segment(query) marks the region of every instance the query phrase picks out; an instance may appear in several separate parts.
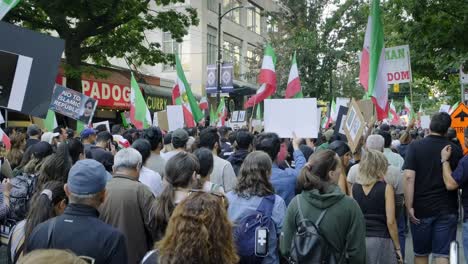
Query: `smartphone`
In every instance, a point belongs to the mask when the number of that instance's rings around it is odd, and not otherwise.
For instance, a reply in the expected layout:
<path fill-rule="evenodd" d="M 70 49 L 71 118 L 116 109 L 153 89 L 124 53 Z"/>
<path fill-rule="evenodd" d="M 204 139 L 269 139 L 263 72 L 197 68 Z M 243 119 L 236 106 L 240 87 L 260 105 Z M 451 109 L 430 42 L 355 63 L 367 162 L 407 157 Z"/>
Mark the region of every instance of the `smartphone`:
<path fill-rule="evenodd" d="M 255 232 L 255 255 L 257 256 L 264 257 L 268 255 L 268 245 L 269 235 L 269 231 L 267 228 L 263 227 L 258 227 Z"/>

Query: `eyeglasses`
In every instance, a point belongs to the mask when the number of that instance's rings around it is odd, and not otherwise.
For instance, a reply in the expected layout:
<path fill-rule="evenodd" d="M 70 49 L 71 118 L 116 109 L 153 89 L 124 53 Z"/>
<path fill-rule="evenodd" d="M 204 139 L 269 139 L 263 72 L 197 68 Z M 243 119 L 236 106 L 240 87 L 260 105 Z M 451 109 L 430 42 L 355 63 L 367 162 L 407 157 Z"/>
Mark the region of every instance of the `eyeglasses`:
<path fill-rule="evenodd" d="M 205 193 L 213 195 L 219 198 L 221 198 L 222 202 L 222 203 L 226 208 L 227 210 L 227 203 L 225 201 L 225 195 L 223 193 L 217 192 L 209 192 L 199 189 L 193 189 L 189 191 L 188 195 L 191 195 L 193 193 Z"/>

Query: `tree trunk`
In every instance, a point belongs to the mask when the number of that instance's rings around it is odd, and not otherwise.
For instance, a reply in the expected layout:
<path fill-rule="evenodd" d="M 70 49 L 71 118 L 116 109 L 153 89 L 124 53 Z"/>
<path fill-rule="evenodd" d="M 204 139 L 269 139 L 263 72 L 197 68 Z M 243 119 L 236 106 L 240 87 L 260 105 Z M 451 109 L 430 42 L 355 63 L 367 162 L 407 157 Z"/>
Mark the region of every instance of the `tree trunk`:
<path fill-rule="evenodd" d="M 67 79 L 67 87 L 71 89 L 75 90 L 81 93 L 82 92 L 81 77 L 81 72 L 80 68 L 81 64 L 81 52 L 80 43 L 77 41 L 67 40 L 65 46 L 66 65 L 65 76 Z"/>

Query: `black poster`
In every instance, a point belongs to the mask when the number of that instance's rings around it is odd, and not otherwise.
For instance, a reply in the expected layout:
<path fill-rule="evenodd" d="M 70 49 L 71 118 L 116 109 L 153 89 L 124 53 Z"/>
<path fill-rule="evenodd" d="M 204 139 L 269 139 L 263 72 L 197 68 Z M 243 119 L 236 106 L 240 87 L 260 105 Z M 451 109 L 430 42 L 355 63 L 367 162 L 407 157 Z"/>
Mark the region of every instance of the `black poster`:
<path fill-rule="evenodd" d="M 346 119 L 346 116 L 348 111 L 348 107 L 342 106 L 340 106 L 337 116 L 337 120 L 335 125 L 334 134 L 341 134 L 345 139 L 346 137 L 344 130 L 344 127 Z"/>

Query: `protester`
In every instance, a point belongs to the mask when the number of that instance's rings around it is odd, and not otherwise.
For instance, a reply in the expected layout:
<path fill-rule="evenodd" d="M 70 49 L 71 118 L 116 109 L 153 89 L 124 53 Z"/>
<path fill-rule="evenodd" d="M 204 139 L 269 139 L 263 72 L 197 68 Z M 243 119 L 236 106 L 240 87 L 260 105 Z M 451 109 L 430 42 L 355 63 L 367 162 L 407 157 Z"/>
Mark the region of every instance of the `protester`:
<path fill-rule="evenodd" d="M 49 181 L 58 181 L 63 183 L 67 182 L 67 177 L 70 170 L 72 166 L 72 160 L 69 154 L 68 147 L 69 146 L 65 143 L 59 145 L 57 152 L 47 157 L 41 167 L 38 179 L 38 187 L 36 188 L 41 188 L 43 184 Z"/>
<path fill-rule="evenodd" d="M 29 162 L 24 166 L 23 172 L 29 175 L 39 175 L 40 171 L 41 168 L 44 162 L 47 157 L 53 154 L 52 146 L 49 143 L 45 142 L 40 142 L 35 144 L 34 144 L 31 149 L 31 158 Z"/>
<path fill-rule="evenodd" d="M 413 244 L 416 263 L 428 263 L 428 256 L 433 252 L 436 262 L 441 263 L 448 263 L 449 246 L 452 241 L 456 239 L 457 220 L 458 218 L 457 191 L 447 191 L 443 179 L 442 166 L 440 156 L 441 150 L 447 145 L 452 145 L 452 154 L 449 161 L 451 168 L 455 168 L 462 156 L 461 150 L 453 144 L 445 137 L 448 129 L 451 125 L 451 117 L 446 113 L 437 113 L 432 118 L 430 124 L 430 135 L 420 140 L 415 141 L 410 145 L 406 154 L 405 162 L 403 167 L 404 171 L 405 203 L 408 213 L 413 239 Z"/>
<path fill-rule="evenodd" d="M 323 133 L 323 137 L 322 140 L 325 140 L 322 144 L 317 147 L 316 151 L 327 149 L 328 149 L 329 145 L 331 142 L 332 136 L 334 135 L 334 131 L 331 129 L 330 129 Z"/>
<path fill-rule="evenodd" d="M 101 124 L 95 127 L 95 129 L 97 134 L 99 134 L 101 132 L 109 132 L 110 134 L 110 131 L 108 131 L 106 124 Z"/>
<path fill-rule="evenodd" d="M 157 173 L 143 165 L 141 168 L 139 176 L 139 181 L 147 186 L 151 191 L 155 197 L 159 196 L 163 190 L 162 177 Z M 140 153 L 142 157 L 142 164 L 146 164 L 148 159 L 151 154 L 151 146 L 149 142 L 145 139 L 138 139 L 132 144 L 132 148 L 136 149 Z"/>
<path fill-rule="evenodd" d="M 41 191 L 35 194 L 30 201 L 31 205 L 25 220 L 23 220 L 17 223 L 10 233 L 10 236 L 8 245 L 9 251 L 8 253 L 9 263 L 17 263 L 21 258 L 25 249 L 25 245 L 32 233 L 35 227 L 51 218 L 55 217 L 63 213 L 68 202 L 64 189 L 64 183 L 57 181 L 50 181 L 45 184 L 44 185 L 43 189 L 38 189 Z"/>
<path fill-rule="evenodd" d="M 172 132 L 168 132 L 170 133 L 165 134 L 163 138 L 163 142 L 164 146 L 163 151 L 162 149 L 161 153 L 167 153 L 173 150 L 174 150 L 174 148 L 172 144 Z M 162 155 L 163 157 L 164 159 L 164 155 Z"/>
<path fill-rule="evenodd" d="M 1 140 L 0 143 L 0 181 L 1 181 L 6 178 L 12 178 L 13 176 L 13 171 L 10 165 L 10 163 L 7 157 L 6 150 L 3 142 Z"/>
<path fill-rule="evenodd" d="M 152 235 L 155 231 L 151 223 L 151 208 L 154 202 L 154 196 L 147 186 L 138 181 L 140 173 L 141 167 L 143 163 L 141 154 L 133 148 L 121 149 L 115 156 L 113 169 L 114 175 L 107 185 L 107 195 L 106 199 L 99 209 L 100 213 L 100 219 L 120 230 L 127 237 L 128 263 L 138 263 L 152 246 Z"/>
<path fill-rule="evenodd" d="M 347 194 L 351 191 L 347 189 L 346 179 L 348 173 L 347 168 L 350 168 L 349 167 L 352 155 L 351 150 L 347 144 L 343 141 L 337 140 L 328 145 L 328 149 L 329 149 L 335 152 L 340 158 L 341 162 L 340 161 L 340 166 L 342 166 L 342 171 L 341 169 L 342 174 L 339 180 L 338 185 L 342 190 L 345 194 Z"/>
<path fill-rule="evenodd" d="M 58 264 L 85 264 L 89 263 L 82 258 L 78 257 L 72 252 L 65 250 L 50 249 L 46 250 L 37 250 L 30 253 L 25 256 L 18 264 L 47 264 L 51 263 Z"/>
<path fill-rule="evenodd" d="M 26 139 L 24 134 L 20 133 L 16 133 L 15 135 L 11 136 L 10 140 L 11 142 L 11 148 L 8 152 L 6 156 L 6 160 L 10 163 L 11 169 L 15 169 L 21 162 L 24 152 L 26 145 Z"/>
<path fill-rule="evenodd" d="M 298 185 L 301 193 L 292 200 L 288 208 L 286 217 L 284 221 L 283 232 L 280 243 L 281 252 L 283 256 L 289 257 L 291 253 L 291 245 L 299 223 L 305 219 L 315 222 L 324 211 L 325 213 L 319 227 L 321 233 L 334 251 L 335 258 L 338 259 L 345 253 L 349 264 L 359 264 L 366 263 L 365 230 L 365 224 L 363 215 L 357 203 L 351 198 L 345 195 L 337 184 L 340 177 L 342 168 L 339 157 L 332 150 L 323 150 L 312 154 L 307 165 L 302 170 L 298 180 Z"/>
<path fill-rule="evenodd" d="M 66 128 L 62 126 L 59 126 L 52 130 L 52 132 L 55 134 L 58 133 L 58 135 L 54 137 L 57 137 L 58 142 L 63 143 L 68 139 L 68 135 L 67 130 Z"/>
<path fill-rule="evenodd" d="M 240 170 L 238 182 L 233 191 L 227 193 L 227 197 L 229 201 L 228 217 L 233 222 L 235 226 L 242 221 L 244 217 L 247 217 L 258 209 L 261 203 L 268 203 L 271 211 L 265 213 L 271 216 L 274 226 L 273 230 L 268 230 L 269 234 L 268 247 L 268 255 L 263 259 L 262 263 L 279 263 L 278 248 L 278 237 L 281 231 L 286 210 L 286 206 L 285 202 L 280 196 L 275 194 L 275 190 L 270 180 L 270 175 L 272 175 L 272 161 L 268 154 L 261 151 L 254 151 L 247 156 Z M 241 255 L 241 262 L 243 257 L 247 257 Z"/>
<path fill-rule="evenodd" d="M 386 132 L 381 132 L 380 134 L 384 139 L 384 149 L 383 153 L 384 155 L 387 159 L 390 165 L 396 167 L 401 170 L 403 166 L 404 160 L 399 154 L 394 153 L 391 149 L 391 145 L 392 141 L 390 133 Z"/>
<path fill-rule="evenodd" d="M 115 152 L 115 148 L 112 143 L 113 139 L 112 135 L 106 131 L 98 133 L 95 146 L 91 146 L 88 152 L 85 152 L 86 158 L 93 159 L 101 163 L 105 167 L 108 172 L 112 172 L 112 170 L 114 159 L 113 155 Z"/>
<path fill-rule="evenodd" d="M 219 134 L 220 138 L 220 157 L 224 159 L 228 158 L 232 155 L 233 151 L 233 147 L 229 140 L 229 137 L 232 132 L 232 129 L 228 127 L 224 126 L 218 129 Z"/>
<path fill-rule="evenodd" d="M 197 158 L 199 162 L 200 166 L 199 173 L 199 180 L 200 184 L 199 184 L 198 188 L 208 192 L 214 191 L 224 193 L 224 189 L 219 185 L 210 182 L 210 176 L 213 170 L 214 162 L 212 153 L 209 149 L 205 148 L 200 148 L 195 150 L 194 154 Z"/>
<path fill-rule="evenodd" d="M 116 229 L 98 219 L 99 213 L 97 209 L 103 203 L 106 198 L 106 186 L 107 180 L 106 171 L 103 165 L 93 160 L 86 160 L 78 161 L 70 170 L 67 183 L 64 188 L 69 202 L 63 214 L 38 225 L 34 230 L 27 241 L 25 253 L 38 249 L 46 249 L 50 248 L 70 250 L 76 254 L 81 256 L 85 256 L 97 264 L 102 263 L 124 263 L 127 258 L 126 240 L 123 234 Z M 52 200 L 51 192 L 46 193 L 48 199 Z"/>
<path fill-rule="evenodd" d="M 67 141 L 69 154 L 71 158 L 73 166 L 78 160 L 86 159 L 85 158 L 85 151 L 83 143 L 78 139 L 77 138 L 73 138 Z"/>
<path fill-rule="evenodd" d="M 233 154 L 227 159 L 231 164 L 235 173 L 236 177 L 238 174 L 241 166 L 243 162 L 252 149 L 253 148 L 252 143 L 253 139 L 253 135 L 247 130 L 241 130 L 243 129 L 236 131 L 235 147 L 236 145 L 235 150 Z"/>
<path fill-rule="evenodd" d="M 462 188 L 462 194 L 461 201 L 463 208 L 463 232 L 462 236 L 463 240 L 463 246 L 465 259 L 468 258 L 468 155 L 466 155 L 459 161 L 458 165 L 453 172 L 450 163 L 450 158 L 453 150 L 453 146 L 448 145 L 441 151 L 441 161 L 443 165 L 443 177 L 446 188 L 450 191 L 455 190 L 458 188 Z M 468 149 L 468 128 L 464 128 L 464 144 Z"/>
<path fill-rule="evenodd" d="M 57 149 L 56 148 L 59 142 L 60 133 L 44 132 L 41 137 L 41 141 L 49 143 L 53 148 L 53 149 Z"/>
<path fill-rule="evenodd" d="M 197 185 L 196 175 L 200 169 L 200 165 L 196 156 L 190 153 L 181 152 L 177 154 L 166 163 L 165 183 L 166 183 L 163 191 L 154 204 L 154 209 L 152 212 L 155 222 L 156 232 L 152 234 L 156 241 L 159 241 L 164 236 L 166 228 L 175 206 L 184 200 L 187 196 L 191 189 Z"/>
<path fill-rule="evenodd" d="M 400 138 L 400 146 L 397 148 L 398 152 L 403 158 L 404 159 L 406 158 L 406 154 L 410 143 L 411 143 L 412 140 L 411 137 L 407 131 L 403 131 Z"/>
<path fill-rule="evenodd" d="M 27 149 L 33 145 L 39 142 L 40 142 L 40 140 L 42 132 L 40 128 L 35 124 L 33 124 L 29 126 L 28 125 L 27 132 L 28 140 L 27 138 L 25 149 Z"/>
<path fill-rule="evenodd" d="M 294 151 L 293 155 L 295 163 L 295 169 L 288 168 L 283 170 L 276 163 L 278 154 L 280 150 L 280 140 L 277 134 L 273 133 L 263 133 L 258 135 L 254 142 L 255 150 L 266 152 L 272 161 L 273 161 L 270 181 L 278 195 L 285 201 L 286 205 L 289 204 L 292 199 L 295 195 L 295 189 L 298 175 L 306 163 L 303 153 L 300 151 L 299 146 L 301 139 L 297 138 L 293 139 L 293 145 Z"/>
<path fill-rule="evenodd" d="M 220 263 L 227 264 L 236 264 L 240 260 L 237 256 L 232 234 L 232 225 L 227 217 L 226 210 L 227 202 L 223 195 L 214 193 L 195 192 L 191 192 L 186 199 L 179 204 L 175 209 L 170 219 L 166 233 L 162 240 L 156 244 L 156 250 L 160 253 L 158 254 L 154 251 L 147 255 L 142 263 L 147 264 L 159 263 L 163 264 L 188 262 L 193 263 L 216 264 Z"/>
<path fill-rule="evenodd" d="M 367 150 L 365 155 L 359 167 L 359 178 L 361 183 L 355 183 L 352 188 L 352 196 L 358 203 L 364 215 L 366 222 L 366 241 L 367 263 L 392 263 L 396 264 L 398 262 L 402 263 L 402 256 L 395 214 L 395 194 L 392 186 L 382 181 L 387 170 L 389 162 L 385 156 L 381 152 L 374 150 Z"/>
<path fill-rule="evenodd" d="M 208 127 L 200 132 L 200 138 L 199 147 L 204 147 L 209 149 L 212 151 L 214 162 L 213 171 L 210 176 L 210 180 L 215 184 L 222 186 L 225 191 L 228 192 L 232 190 L 236 184 L 237 180 L 236 175 L 232 167 L 231 163 L 217 156 L 221 149 L 220 138 L 218 134 L 217 129 L 213 127 Z"/>
<path fill-rule="evenodd" d="M 90 151 L 91 147 L 95 145 L 96 141 L 96 133 L 94 129 L 90 128 L 85 128 L 80 134 L 81 139 L 84 146 L 85 153 L 87 153 Z"/>
<path fill-rule="evenodd" d="M 182 152 L 186 151 L 186 145 L 189 138 L 188 134 L 185 130 L 180 128 L 172 132 L 171 139 L 173 150 L 168 151 L 161 156 L 166 160 L 166 162 L 179 153 Z"/>
<path fill-rule="evenodd" d="M 457 137 L 457 133 L 455 129 L 451 127 L 448 130 L 447 134 L 447 138 L 454 144 L 461 149 L 462 149 L 461 143 L 460 142 Z"/>
<path fill-rule="evenodd" d="M 121 125 L 117 124 L 115 124 L 112 126 L 111 133 L 113 136 L 118 135 L 122 135 L 124 131 L 124 129 Z"/>
<path fill-rule="evenodd" d="M 146 160 L 145 166 L 161 175 L 162 178 L 164 175 L 166 160 L 162 157 L 161 152 L 163 147 L 163 143 L 162 141 L 163 137 L 162 133 L 160 129 L 156 127 L 152 127 L 147 129 L 143 133 L 143 138 L 149 141 L 151 145 L 151 154 L 147 161 Z"/>

